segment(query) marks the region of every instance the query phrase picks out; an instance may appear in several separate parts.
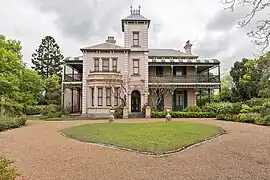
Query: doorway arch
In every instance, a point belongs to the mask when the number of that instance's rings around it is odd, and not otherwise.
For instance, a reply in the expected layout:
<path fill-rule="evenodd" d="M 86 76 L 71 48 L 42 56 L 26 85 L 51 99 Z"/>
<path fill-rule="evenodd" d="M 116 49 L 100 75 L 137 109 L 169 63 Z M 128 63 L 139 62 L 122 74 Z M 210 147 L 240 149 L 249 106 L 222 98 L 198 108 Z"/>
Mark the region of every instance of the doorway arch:
<path fill-rule="evenodd" d="M 138 90 L 134 90 L 133 92 L 132 90 L 131 97 L 131 112 L 141 112 L 141 94 Z"/>

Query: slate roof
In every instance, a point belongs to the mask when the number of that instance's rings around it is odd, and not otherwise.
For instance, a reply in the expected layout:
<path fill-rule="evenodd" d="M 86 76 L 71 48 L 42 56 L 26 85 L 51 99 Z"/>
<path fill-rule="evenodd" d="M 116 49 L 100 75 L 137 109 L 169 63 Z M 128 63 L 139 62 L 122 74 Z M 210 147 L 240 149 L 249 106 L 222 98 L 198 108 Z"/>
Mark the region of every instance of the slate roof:
<path fill-rule="evenodd" d="M 124 32 L 124 22 L 129 21 L 147 21 L 148 23 L 148 27 L 149 29 L 150 21 L 151 20 L 149 20 L 143 16 L 139 14 L 132 14 L 126 17 L 127 18 L 122 19 L 122 32 Z"/>
<path fill-rule="evenodd" d="M 198 57 L 193 55 L 188 55 L 183 52 L 172 49 L 149 49 L 149 55 L 147 56 L 152 57 Z"/>
<path fill-rule="evenodd" d="M 66 61 L 82 61 L 83 60 L 83 56 L 79 56 L 77 57 L 67 57 L 63 60 Z"/>
<path fill-rule="evenodd" d="M 103 43 L 87 47 L 80 49 L 83 50 L 87 50 L 85 51 L 89 50 L 91 51 L 92 50 L 127 50 L 129 49 L 120 46 L 113 43 L 112 43 L 107 42 Z"/>
<path fill-rule="evenodd" d="M 148 61 L 150 63 L 179 63 L 196 64 L 219 64 L 220 62 L 216 59 L 157 59 L 149 58 Z"/>
<path fill-rule="evenodd" d="M 139 14 L 132 14 L 123 19 L 124 20 L 133 20 L 146 21 L 150 21 L 148 19 L 143 16 Z"/>

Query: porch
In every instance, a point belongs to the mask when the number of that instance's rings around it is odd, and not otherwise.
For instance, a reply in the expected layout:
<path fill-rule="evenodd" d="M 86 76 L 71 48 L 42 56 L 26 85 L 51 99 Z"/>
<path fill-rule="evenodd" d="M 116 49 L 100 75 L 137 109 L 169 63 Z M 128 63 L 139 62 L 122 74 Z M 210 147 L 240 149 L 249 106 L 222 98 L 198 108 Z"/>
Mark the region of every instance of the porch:
<path fill-rule="evenodd" d="M 82 57 L 68 57 L 64 59 L 63 71 L 62 80 L 62 109 L 69 113 L 81 113 L 82 107 L 82 70 L 83 72 L 82 63 Z"/>

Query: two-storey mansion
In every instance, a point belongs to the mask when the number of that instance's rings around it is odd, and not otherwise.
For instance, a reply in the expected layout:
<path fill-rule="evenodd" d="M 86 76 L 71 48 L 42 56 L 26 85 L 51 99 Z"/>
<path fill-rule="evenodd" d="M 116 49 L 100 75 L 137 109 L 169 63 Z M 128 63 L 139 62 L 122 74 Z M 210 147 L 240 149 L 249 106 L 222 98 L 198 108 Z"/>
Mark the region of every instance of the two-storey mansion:
<path fill-rule="evenodd" d="M 175 111 L 180 111 L 187 106 L 196 104 L 196 91 L 203 89 L 216 89 L 220 88 L 220 62 L 215 59 L 200 59 L 191 52 L 192 45 L 188 40 L 184 47 L 185 51 L 183 52 L 171 49 L 149 49 L 148 44 L 148 30 L 150 25 L 150 21 L 140 14 L 140 9 L 136 10 L 131 10 L 131 14 L 122 21 L 122 30 L 124 34 L 124 48 L 116 44 L 116 40 L 111 36 L 103 43 L 83 48 L 81 50 L 83 54 L 79 57 L 68 57 L 64 59 L 63 78 L 63 90 L 62 107 L 71 112 L 81 112 L 82 115 L 94 117 L 104 117 L 109 115 L 109 111 L 112 106 L 116 106 L 123 104 L 128 107 L 129 113 L 142 111 L 142 107 L 157 97 L 159 92 L 163 92 L 162 99 L 155 104 L 158 110 L 162 110 L 169 108 Z M 217 76 L 209 72 L 212 68 L 217 68 Z M 167 91 L 161 91 L 167 88 Z"/>

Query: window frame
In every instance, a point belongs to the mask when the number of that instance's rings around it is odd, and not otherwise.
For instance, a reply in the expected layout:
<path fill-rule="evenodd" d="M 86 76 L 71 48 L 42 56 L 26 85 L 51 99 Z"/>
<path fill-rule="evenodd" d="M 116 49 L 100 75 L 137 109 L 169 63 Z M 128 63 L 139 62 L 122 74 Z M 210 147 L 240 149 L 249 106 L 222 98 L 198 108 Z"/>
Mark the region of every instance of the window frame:
<path fill-rule="evenodd" d="M 115 91 L 114 94 L 114 106 L 118 106 L 119 104 L 119 95 L 120 93 L 119 92 L 120 88 L 119 87 L 115 87 L 114 90 Z"/>
<path fill-rule="evenodd" d="M 98 106 L 103 106 L 103 88 L 98 88 Z M 101 89 L 101 93 L 100 95 L 100 91 Z"/>
<path fill-rule="evenodd" d="M 110 88 L 106 88 L 106 106 L 111 106 L 111 97 L 112 89 Z"/>
<path fill-rule="evenodd" d="M 133 59 L 133 75 L 139 75 L 140 73 L 140 67 L 139 69 L 140 65 L 140 60 L 138 59 Z M 138 63 L 136 67 L 135 65 L 135 61 L 136 62 Z M 135 69 L 137 69 L 137 73 L 135 73 Z"/>
<path fill-rule="evenodd" d="M 91 101 L 92 105 L 93 107 L 94 105 L 94 90 L 96 89 L 92 88 L 91 89 L 91 99 L 92 103 Z"/>
<path fill-rule="evenodd" d="M 109 58 L 102 58 L 102 71 L 107 72 L 109 72 Z M 103 62 L 108 62 L 108 65 L 107 66 L 103 65 L 106 64 Z M 106 70 L 105 68 L 106 66 Z"/>
<path fill-rule="evenodd" d="M 112 58 L 112 70 L 113 72 L 117 72 L 117 63 L 118 59 L 116 58 Z M 115 63 L 115 64 L 114 65 L 114 63 Z"/>
<path fill-rule="evenodd" d="M 136 31 L 133 31 L 133 45 L 134 47 L 138 47 L 139 45 L 139 36 L 140 32 Z M 137 35 L 137 37 L 134 36 Z M 136 42 L 138 43 L 135 43 Z"/>
<path fill-rule="evenodd" d="M 95 72 L 99 72 L 100 70 L 99 62 L 99 58 L 94 58 L 94 70 Z M 97 63 L 96 64 L 96 62 L 97 62 Z"/>

